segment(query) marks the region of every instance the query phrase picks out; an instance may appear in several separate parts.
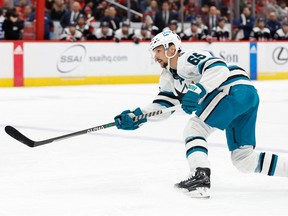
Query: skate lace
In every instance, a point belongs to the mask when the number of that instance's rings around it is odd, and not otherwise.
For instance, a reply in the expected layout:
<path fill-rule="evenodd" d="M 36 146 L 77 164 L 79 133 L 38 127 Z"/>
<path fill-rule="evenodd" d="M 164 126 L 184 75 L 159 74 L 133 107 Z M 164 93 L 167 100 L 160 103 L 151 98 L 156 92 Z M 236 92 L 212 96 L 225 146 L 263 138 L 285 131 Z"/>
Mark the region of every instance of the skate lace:
<path fill-rule="evenodd" d="M 193 179 L 195 176 L 195 174 L 193 174 L 189 176 L 184 180 L 179 183 L 181 184 L 184 184 L 189 181 Z"/>

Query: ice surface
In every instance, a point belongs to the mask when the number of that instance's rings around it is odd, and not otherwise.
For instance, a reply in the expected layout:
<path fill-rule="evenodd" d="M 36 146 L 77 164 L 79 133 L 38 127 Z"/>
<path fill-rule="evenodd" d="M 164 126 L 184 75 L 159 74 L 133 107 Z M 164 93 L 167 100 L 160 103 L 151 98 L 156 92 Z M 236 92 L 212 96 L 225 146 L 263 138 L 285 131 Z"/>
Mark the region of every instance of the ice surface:
<path fill-rule="evenodd" d="M 226 147 L 225 138 L 223 131 L 216 131 L 209 139 L 209 155 L 212 165 L 212 181 L 211 198 L 207 200 L 192 199 L 173 189 L 173 185 L 187 176 L 188 167 L 185 157 L 185 149 L 182 140 L 182 131 L 189 117 L 179 110 L 167 121 L 147 124 L 137 131 L 122 131 L 112 128 L 35 148 L 30 148 L 14 140 L 4 132 L 4 125 L 12 125 L 31 138 L 37 140 L 44 139 L 111 122 L 116 114 L 126 109 L 133 109 L 151 102 L 158 91 L 157 85 L 104 85 L 99 86 L 17 88 L 0 88 L 0 216 L 136 216 L 229 215 L 288 215 L 288 179 L 258 175 L 246 175 L 238 172 L 230 163 L 230 154 Z M 288 98 L 288 81 L 264 81 L 256 83 L 261 99 L 257 128 L 257 149 L 271 151 L 288 156 L 287 122 Z"/>

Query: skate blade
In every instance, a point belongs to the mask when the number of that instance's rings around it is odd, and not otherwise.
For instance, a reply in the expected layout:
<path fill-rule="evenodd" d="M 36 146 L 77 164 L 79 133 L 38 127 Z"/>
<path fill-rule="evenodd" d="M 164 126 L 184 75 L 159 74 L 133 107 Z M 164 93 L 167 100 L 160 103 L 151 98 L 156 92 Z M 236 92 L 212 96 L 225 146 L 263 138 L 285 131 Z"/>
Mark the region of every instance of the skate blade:
<path fill-rule="evenodd" d="M 187 189 L 175 188 L 179 191 L 183 193 L 191 198 L 192 198 L 209 199 L 210 197 L 210 189 L 206 187 L 201 187 L 197 188 L 195 189 L 197 190 L 189 191 Z"/>

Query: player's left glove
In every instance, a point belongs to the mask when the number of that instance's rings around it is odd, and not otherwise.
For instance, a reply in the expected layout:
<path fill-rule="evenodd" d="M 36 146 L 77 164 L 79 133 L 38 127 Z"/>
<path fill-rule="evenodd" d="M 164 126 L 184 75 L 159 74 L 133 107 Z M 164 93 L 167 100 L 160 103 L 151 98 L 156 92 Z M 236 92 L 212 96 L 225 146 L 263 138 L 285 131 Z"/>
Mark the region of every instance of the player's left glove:
<path fill-rule="evenodd" d="M 139 108 L 138 108 L 133 111 L 127 110 L 123 111 L 122 113 L 118 115 L 114 118 L 115 124 L 118 129 L 129 130 L 134 130 L 139 128 L 141 124 L 147 122 L 147 118 L 140 119 L 136 121 L 133 121 L 133 118 L 136 116 L 142 115 L 143 113 L 141 109 Z"/>
<path fill-rule="evenodd" d="M 199 108 L 199 100 L 206 94 L 206 90 L 204 88 L 201 84 L 197 83 L 195 86 L 195 84 L 191 84 L 189 85 L 187 93 L 183 96 L 181 104 L 182 109 L 188 114 L 191 114 Z"/>

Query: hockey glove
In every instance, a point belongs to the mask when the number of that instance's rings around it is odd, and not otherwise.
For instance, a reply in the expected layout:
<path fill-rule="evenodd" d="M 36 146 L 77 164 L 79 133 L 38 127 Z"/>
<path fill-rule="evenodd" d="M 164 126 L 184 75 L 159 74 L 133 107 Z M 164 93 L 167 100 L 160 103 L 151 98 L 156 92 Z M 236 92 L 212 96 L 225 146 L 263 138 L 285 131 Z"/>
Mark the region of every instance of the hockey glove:
<path fill-rule="evenodd" d="M 133 121 L 133 118 L 136 116 L 142 115 L 143 113 L 140 108 L 138 108 L 133 111 L 127 110 L 123 111 L 120 115 L 117 115 L 114 119 L 116 126 L 118 129 L 129 130 L 133 130 L 138 129 L 140 125 L 146 122 L 147 122 L 147 118 L 140 119 L 136 121 Z"/>
<path fill-rule="evenodd" d="M 187 93 L 183 96 L 181 104 L 182 109 L 188 114 L 192 114 L 195 111 L 200 107 L 199 102 L 200 99 L 206 94 L 206 90 L 204 88 L 201 84 L 197 83 L 195 86 L 195 84 L 191 84 L 189 85 Z"/>

